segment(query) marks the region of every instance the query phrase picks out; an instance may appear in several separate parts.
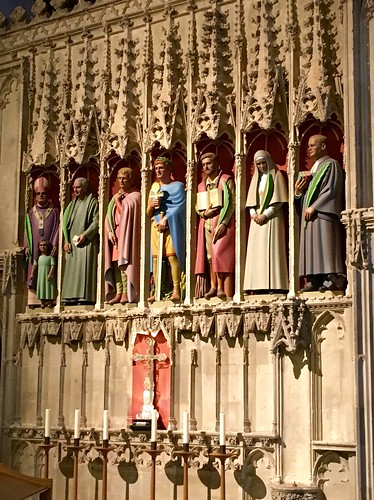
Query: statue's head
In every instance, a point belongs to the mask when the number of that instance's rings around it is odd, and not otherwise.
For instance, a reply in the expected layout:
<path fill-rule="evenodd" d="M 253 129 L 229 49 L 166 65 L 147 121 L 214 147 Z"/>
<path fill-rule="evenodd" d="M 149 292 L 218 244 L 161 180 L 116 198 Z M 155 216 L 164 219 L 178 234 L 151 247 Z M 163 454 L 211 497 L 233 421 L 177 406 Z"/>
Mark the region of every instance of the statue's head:
<path fill-rule="evenodd" d="M 125 189 L 125 190 L 130 188 L 134 185 L 135 181 L 133 173 L 133 170 L 129 167 L 125 167 L 118 170 L 117 177 L 118 182 L 121 189 Z"/>
<path fill-rule="evenodd" d="M 85 178 L 81 177 L 74 179 L 73 188 L 73 190 L 76 197 L 80 199 L 84 199 L 87 193 L 88 195 L 90 188 L 90 186 L 89 181 Z"/>
<path fill-rule="evenodd" d="M 326 155 L 327 155 L 327 137 L 321 134 L 317 134 L 309 137 L 307 152 L 308 150 L 308 156 L 314 161 L 316 161 Z"/>
<path fill-rule="evenodd" d="M 209 152 L 210 153 L 206 153 L 201 156 L 202 170 L 203 175 L 212 179 L 214 179 L 218 174 L 219 167 L 218 162 L 217 156 L 215 153 Z"/>
<path fill-rule="evenodd" d="M 262 173 L 266 173 L 268 172 L 276 166 L 274 161 L 271 156 L 267 151 L 263 150 L 260 150 L 255 153 L 254 158 L 254 162 L 257 169 Z"/>
<path fill-rule="evenodd" d="M 159 156 L 155 161 L 154 164 L 154 168 L 155 176 L 156 180 L 162 183 L 169 183 L 171 178 L 172 169 L 171 168 L 171 162 L 169 158 L 163 156 Z"/>
<path fill-rule="evenodd" d="M 50 183 L 49 182 L 45 177 L 38 177 L 34 183 L 34 189 L 36 200 L 37 205 L 42 206 L 49 204 Z"/>
<path fill-rule="evenodd" d="M 49 255 L 51 251 L 52 247 L 52 245 L 46 238 L 39 240 L 38 244 L 38 248 L 39 254 Z"/>

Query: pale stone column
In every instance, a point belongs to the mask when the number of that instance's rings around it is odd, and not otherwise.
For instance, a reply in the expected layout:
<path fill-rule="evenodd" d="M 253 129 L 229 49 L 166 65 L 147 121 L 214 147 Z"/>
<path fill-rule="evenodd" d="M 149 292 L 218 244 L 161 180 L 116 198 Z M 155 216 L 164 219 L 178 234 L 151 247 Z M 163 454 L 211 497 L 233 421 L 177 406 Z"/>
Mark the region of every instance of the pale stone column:
<path fill-rule="evenodd" d="M 147 299 L 149 295 L 150 268 L 151 250 L 151 244 L 150 240 L 151 236 L 151 227 L 149 218 L 146 213 L 146 209 L 148 200 L 148 193 L 150 188 L 151 174 L 151 169 L 148 165 L 148 156 L 145 152 L 142 159 L 141 180 L 141 205 L 142 209 L 141 214 L 141 239 L 140 262 L 140 294 L 139 307 L 147 307 Z"/>

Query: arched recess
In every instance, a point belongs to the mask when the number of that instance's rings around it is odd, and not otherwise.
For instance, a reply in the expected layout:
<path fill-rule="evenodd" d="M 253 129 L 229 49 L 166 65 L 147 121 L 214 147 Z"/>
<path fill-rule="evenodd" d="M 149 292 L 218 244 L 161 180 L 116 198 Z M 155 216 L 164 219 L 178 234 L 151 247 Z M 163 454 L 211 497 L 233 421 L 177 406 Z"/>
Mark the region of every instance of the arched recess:
<path fill-rule="evenodd" d="M 179 181 L 185 184 L 186 182 L 187 161 L 187 157 L 185 147 L 181 143 L 177 142 L 170 150 L 166 150 L 157 142 L 152 149 L 151 154 L 151 162 L 153 168 L 154 161 L 160 156 L 165 156 L 171 160 L 172 172 L 172 176 L 175 181 Z"/>
<path fill-rule="evenodd" d="M 312 328 L 311 355 L 311 362 L 312 428 L 312 441 L 327 442 L 341 441 L 349 443 L 354 442 L 354 426 L 347 426 L 347 422 L 354 422 L 354 415 L 351 402 L 354 398 L 352 354 L 351 339 L 347 333 L 343 316 L 335 311 L 324 311 L 316 319 Z"/>
<path fill-rule="evenodd" d="M 253 159 L 255 154 L 258 150 L 266 150 L 271 156 L 284 177 L 288 188 L 287 165 L 287 161 L 288 147 L 287 140 L 282 130 L 278 129 L 264 130 L 256 125 L 246 135 L 246 191 L 245 189 L 246 197 L 243 201 L 243 206 L 245 207 L 248 192 L 255 168 Z M 288 248 L 288 209 L 286 205 L 283 209 L 284 211 L 285 228 L 286 248 Z M 251 220 L 248 210 L 246 209 L 246 233 L 245 248 L 247 245 L 248 236 Z"/>
<path fill-rule="evenodd" d="M 92 192 L 97 195 L 99 190 L 99 183 L 100 171 L 99 166 L 96 161 L 93 160 L 87 163 L 80 165 L 73 160 L 69 162 L 68 168 L 70 183 L 70 188 L 72 191 L 72 186 L 76 178 L 82 177 L 86 178 L 89 182 L 91 187 Z M 70 200 L 73 196 L 71 191 L 70 196 Z"/>
<path fill-rule="evenodd" d="M 261 499 L 270 498 L 270 485 L 275 473 L 275 465 L 273 456 L 267 451 L 260 449 L 253 449 L 248 455 L 241 469 L 234 472 L 234 476 L 237 482 L 245 492 L 253 499 Z"/>
<path fill-rule="evenodd" d="M 37 472 L 36 468 L 37 460 L 37 451 L 35 447 L 32 443 L 25 441 L 20 441 L 15 447 L 13 456 L 12 467 L 16 470 L 26 475 L 36 477 Z"/>
<path fill-rule="evenodd" d="M 318 485 L 325 494 L 325 498 L 330 499 L 348 500 L 351 498 L 352 486 L 350 483 L 350 469 L 348 460 L 334 451 L 327 451 L 318 458 L 313 469 L 313 477 L 314 483 Z"/>
<path fill-rule="evenodd" d="M 299 128 L 299 134 L 300 148 L 299 152 L 300 164 L 300 170 L 308 170 L 313 166 L 313 161 L 308 158 L 307 151 L 308 140 L 312 135 L 321 134 L 327 137 L 327 146 L 329 155 L 333 158 L 337 160 L 342 167 L 345 168 L 344 161 L 344 145 L 343 140 L 344 136 L 342 126 L 334 114 L 330 117 L 332 118 L 323 123 L 318 122 L 313 116 L 309 115 Z"/>
<path fill-rule="evenodd" d="M 60 184 L 59 173 L 56 165 L 52 165 L 47 168 L 43 166 L 39 165 L 34 165 L 28 175 L 28 197 L 26 210 L 27 209 L 35 205 L 34 181 L 40 177 L 45 177 L 49 181 L 50 187 L 50 198 L 54 207 L 60 207 Z"/>
<path fill-rule="evenodd" d="M 202 167 L 200 159 L 203 154 L 211 152 L 216 154 L 219 162 L 220 167 L 225 174 L 233 174 L 235 171 L 235 152 L 233 144 L 229 136 L 225 133 L 215 140 L 212 140 L 204 134 L 202 136 L 196 145 L 197 161 L 197 184 L 201 182 L 201 171 Z"/>
<path fill-rule="evenodd" d="M 137 187 L 140 188 L 141 176 L 140 170 L 141 168 L 141 157 L 137 151 L 133 150 L 130 154 L 123 158 L 114 153 L 109 156 L 107 160 L 108 165 L 110 174 L 109 189 L 109 199 L 116 193 L 118 192 L 119 188 L 117 178 L 117 174 L 120 169 L 127 167 L 132 169 L 136 188 Z"/>

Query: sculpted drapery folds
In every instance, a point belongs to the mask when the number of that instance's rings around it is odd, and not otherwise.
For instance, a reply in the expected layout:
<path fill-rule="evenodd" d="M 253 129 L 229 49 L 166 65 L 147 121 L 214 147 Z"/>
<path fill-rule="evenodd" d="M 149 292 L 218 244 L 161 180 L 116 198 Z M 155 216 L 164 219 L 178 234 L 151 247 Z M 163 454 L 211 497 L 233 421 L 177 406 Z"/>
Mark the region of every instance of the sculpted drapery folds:
<path fill-rule="evenodd" d="M 155 182 L 152 184 L 148 199 L 147 214 L 151 219 L 152 223 L 151 230 L 151 238 L 153 273 L 157 286 L 161 287 L 161 267 L 158 268 L 158 259 L 167 257 L 170 265 L 173 288 L 171 300 L 177 303 L 181 298 L 181 273 L 185 268 L 185 248 L 186 244 L 185 237 L 186 214 L 185 201 L 185 191 L 183 183 L 179 181 L 173 181 L 171 177 L 172 173 L 170 160 L 165 157 L 160 157 L 155 160 L 154 166 Z M 149 300 L 154 301 L 156 297 L 152 295 Z"/>
<path fill-rule="evenodd" d="M 340 217 L 344 202 L 344 178 L 343 171 L 338 162 L 329 156 L 327 150 L 326 137 L 322 135 L 314 135 L 308 141 L 308 155 L 314 162 L 309 176 L 300 176 L 295 183 L 295 197 L 301 201 L 301 222 L 299 275 L 307 278 L 307 283 L 303 291 L 344 290 L 346 280 L 344 274 L 344 249 Z"/>
<path fill-rule="evenodd" d="M 65 267 L 62 286 L 62 300 L 67 303 L 94 303 L 96 298 L 97 278 L 98 232 L 99 223 L 98 216 L 98 201 L 90 191 L 90 184 L 86 178 L 76 178 L 73 184 L 73 189 L 75 196 L 64 211 L 63 222 L 65 261 Z"/>
<path fill-rule="evenodd" d="M 255 153 L 254 158 L 255 172 L 249 188 L 246 205 L 250 212 L 251 220 L 248 241 L 243 290 L 286 290 L 288 286 L 287 257 L 285 230 L 285 219 L 283 210 L 284 204 L 288 202 L 288 196 L 286 183 L 284 177 L 267 151 L 260 150 Z"/>
<path fill-rule="evenodd" d="M 197 298 L 203 297 L 207 299 L 216 296 L 222 299 L 233 296 L 234 288 L 235 253 L 235 186 L 233 178 L 229 175 L 223 173 L 219 168 L 217 157 L 214 153 L 206 153 L 201 158 L 203 179 L 198 186 L 198 197 L 196 212 L 200 216 L 198 224 L 197 249 L 195 272 L 197 276 L 195 294 Z M 207 292 L 207 276 L 210 276 L 210 288 Z"/>
<path fill-rule="evenodd" d="M 108 206 L 105 224 L 105 273 L 106 299 L 109 304 L 135 302 L 139 301 L 140 271 L 140 235 L 141 195 L 138 188 L 134 186 L 133 170 L 129 168 L 122 168 L 118 171 L 117 178 L 120 189 L 112 198 Z"/>
<path fill-rule="evenodd" d="M 50 193 L 50 184 L 47 178 L 43 177 L 39 177 L 34 183 L 34 189 L 36 201 L 34 205 L 25 218 L 25 237 L 24 244 L 27 261 L 27 281 L 29 289 L 28 300 L 28 305 L 35 305 L 39 303 L 35 293 L 37 286 L 37 275 L 35 272 L 32 278 L 33 264 L 38 255 L 38 244 L 40 240 L 48 240 L 52 246 L 51 256 L 56 258 L 58 244 L 59 228 L 59 209 L 54 207 L 49 197 Z"/>

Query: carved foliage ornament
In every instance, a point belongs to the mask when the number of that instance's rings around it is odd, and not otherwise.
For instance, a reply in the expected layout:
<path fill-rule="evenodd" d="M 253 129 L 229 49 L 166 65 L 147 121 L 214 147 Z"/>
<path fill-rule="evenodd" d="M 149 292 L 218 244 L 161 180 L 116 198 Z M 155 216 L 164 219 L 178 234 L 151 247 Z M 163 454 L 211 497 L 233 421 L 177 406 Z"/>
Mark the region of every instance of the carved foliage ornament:
<path fill-rule="evenodd" d="M 302 337 L 302 329 L 305 317 L 306 306 L 304 301 L 299 299 L 295 299 L 287 303 L 280 303 L 274 306 L 272 325 L 272 351 L 276 352 L 280 346 L 284 346 L 287 351 L 291 353 L 295 352 L 299 344 L 306 344 Z"/>

